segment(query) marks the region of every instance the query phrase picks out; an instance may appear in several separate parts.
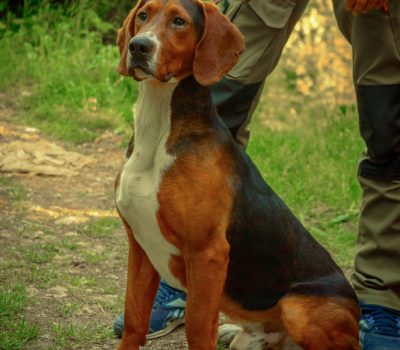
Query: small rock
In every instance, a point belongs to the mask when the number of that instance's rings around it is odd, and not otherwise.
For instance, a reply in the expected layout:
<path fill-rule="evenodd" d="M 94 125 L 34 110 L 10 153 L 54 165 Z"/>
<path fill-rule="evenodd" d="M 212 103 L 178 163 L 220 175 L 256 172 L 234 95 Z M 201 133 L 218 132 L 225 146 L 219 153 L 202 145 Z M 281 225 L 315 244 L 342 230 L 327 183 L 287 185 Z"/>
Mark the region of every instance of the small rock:
<path fill-rule="evenodd" d="M 56 254 L 55 256 L 54 254 L 53 260 L 58 261 L 62 261 L 70 258 L 64 255 L 58 254 Z"/>
<path fill-rule="evenodd" d="M 24 97 L 28 97 L 32 95 L 32 92 L 27 90 L 23 90 L 21 93 L 22 96 Z M 33 127 L 32 129 L 34 129 Z"/>
<path fill-rule="evenodd" d="M 39 131 L 39 130 L 33 127 L 26 127 L 25 130 L 25 132 L 32 133 L 38 133 Z M 28 96 L 30 95 L 26 95 L 24 96 Z"/>
<path fill-rule="evenodd" d="M 28 297 L 33 297 L 39 294 L 39 290 L 37 288 L 33 287 L 27 287 L 26 289 L 26 293 Z"/>
<path fill-rule="evenodd" d="M 51 296 L 57 299 L 60 298 L 65 298 L 67 295 L 67 289 L 63 287 L 59 286 L 55 286 L 55 287 L 50 288 L 47 290 L 48 292 L 47 296 Z"/>
<path fill-rule="evenodd" d="M 77 260 L 71 262 L 71 264 L 72 266 L 81 268 L 82 269 L 86 268 L 87 266 L 87 264 L 83 261 L 75 261 Z"/>
<path fill-rule="evenodd" d="M 105 247 L 99 244 L 98 244 L 94 246 L 93 249 L 94 250 L 98 252 L 103 252 L 105 249 Z"/>
<path fill-rule="evenodd" d="M 80 316 L 83 315 L 92 315 L 96 313 L 96 312 L 87 305 L 83 305 L 83 306 L 79 308 L 79 309 L 76 313 L 76 315 Z"/>
<path fill-rule="evenodd" d="M 44 232 L 40 230 L 37 231 L 33 233 L 33 238 L 37 239 L 41 237 L 42 235 L 43 237 Z"/>
<path fill-rule="evenodd" d="M 64 236 L 69 237 L 74 237 L 78 236 L 78 233 L 75 231 L 71 231 L 64 233 Z"/>
<path fill-rule="evenodd" d="M 73 225 L 87 223 L 89 220 L 90 219 L 86 217 L 70 216 L 66 216 L 68 217 L 64 217 L 55 221 L 55 224 L 60 225 Z"/>
<path fill-rule="evenodd" d="M 102 302 L 108 304 L 114 304 L 118 301 L 118 297 L 117 295 L 113 295 L 109 294 L 111 295 L 103 295 L 95 297 L 93 299 L 99 302 Z"/>

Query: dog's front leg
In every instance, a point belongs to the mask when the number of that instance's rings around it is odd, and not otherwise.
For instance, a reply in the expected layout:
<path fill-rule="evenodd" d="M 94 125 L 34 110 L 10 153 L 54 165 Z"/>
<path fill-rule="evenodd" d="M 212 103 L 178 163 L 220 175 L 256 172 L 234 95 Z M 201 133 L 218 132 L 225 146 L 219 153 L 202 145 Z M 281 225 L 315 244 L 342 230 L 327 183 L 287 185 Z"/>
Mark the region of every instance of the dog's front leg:
<path fill-rule="evenodd" d="M 229 246 L 225 239 L 222 239 L 217 242 L 214 242 L 205 248 L 198 251 L 192 251 L 188 254 L 190 257 L 186 263 L 187 279 L 186 327 L 187 340 L 190 350 L 214 350 L 216 346 L 219 309 L 227 272 L 229 256 Z"/>
<path fill-rule="evenodd" d="M 143 250 L 134 238 L 131 231 L 128 227 L 129 244 L 128 271 L 124 313 L 124 332 L 123 337 L 119 345 L 118 350 L 138 350 L 140 346 L 144 345 L 146 341 L 146 335 L 148 332 L 150 316 L 153 302 L 160 280 L 159 276 Z"/>

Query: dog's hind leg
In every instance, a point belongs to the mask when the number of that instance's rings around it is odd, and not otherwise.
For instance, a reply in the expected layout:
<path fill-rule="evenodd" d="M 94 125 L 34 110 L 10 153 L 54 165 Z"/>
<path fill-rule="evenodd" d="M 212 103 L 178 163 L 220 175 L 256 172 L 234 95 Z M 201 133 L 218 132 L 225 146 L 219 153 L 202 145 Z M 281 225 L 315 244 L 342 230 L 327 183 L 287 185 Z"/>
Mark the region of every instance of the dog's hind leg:
<path fill-rule="evenodd" d="M 283 298 L 279 302 L 281 310 L 281 317 L 285 328 L 290 338 L 305 350 L 359 350 L 358 326 L 359 310 L 357 302 L 355 300 L 338 297 L 321 297 L 301 295 L 291 295 Z"/>
<path fill-rule="evenodd" d="M 222 324 L 218 329 L 218 342 L 228 347 L 232 342 L 235 337 L 241 332 L 243 331 L 243 328 L 235 324 Z"/>
<path fill-rule="evenodd" d="M 256 323 L 252 324 L 247 324 L 243 326 L 239 326 L 231 324 L 227 324 L 220 326 L 218 332 L 220 341 L 226 345 L 228 345 L 230 350 L 256 350 L 277 349 L 281 348 L 280 344 L 281 344 L 285 336 L 283 331 L 265 332 L 265 326 L 261 323 Z"/>

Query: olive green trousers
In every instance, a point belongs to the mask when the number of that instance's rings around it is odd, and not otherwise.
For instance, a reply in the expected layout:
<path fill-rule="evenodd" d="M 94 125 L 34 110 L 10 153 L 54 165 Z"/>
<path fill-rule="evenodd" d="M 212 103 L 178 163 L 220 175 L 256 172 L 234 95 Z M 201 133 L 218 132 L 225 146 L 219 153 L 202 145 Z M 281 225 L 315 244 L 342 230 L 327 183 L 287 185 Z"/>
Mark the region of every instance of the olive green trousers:
<path fill-rule="evenodd" d="M 366 143 L 366 152 L 359 165 L 359 179 L 362 189 L 362 202 L 359 223 L 359 233 L 356 247 L 355 268 L 352 278 L 352 282 L 360 299 L 370 304 L 377 304 L 400 310 L 400 0 L 389 0 L 387 10 L 380 9 L 356 16 L 345 10 L 344 1 L 334 0 L 334 10 L 340 30 L 352 46 L 353 58 L 353 77 L 357 99 L 361 135 Z"/>

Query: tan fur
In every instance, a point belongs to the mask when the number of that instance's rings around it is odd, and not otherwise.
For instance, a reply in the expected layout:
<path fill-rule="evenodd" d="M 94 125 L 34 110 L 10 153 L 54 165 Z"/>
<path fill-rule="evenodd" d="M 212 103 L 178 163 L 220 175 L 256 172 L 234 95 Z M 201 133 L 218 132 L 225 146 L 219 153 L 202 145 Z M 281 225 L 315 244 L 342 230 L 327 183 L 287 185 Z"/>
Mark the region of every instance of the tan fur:
<path fill-rule="evenodd" d="M 243 38 L 238 29 L 225 17 L 221 17 L 218 9 L 214 4 L 205 2 L 203 5 L 204 17 L 206 20 L 204 33 L 196 49 L 195 57 L 193 63 L 193 74 L 197 81 L 202 85 L 206 86 L 214 84 L 221 79 L 223 75 L 229 72 L 236 63 L 240 55 L 245 49 Z"/>

